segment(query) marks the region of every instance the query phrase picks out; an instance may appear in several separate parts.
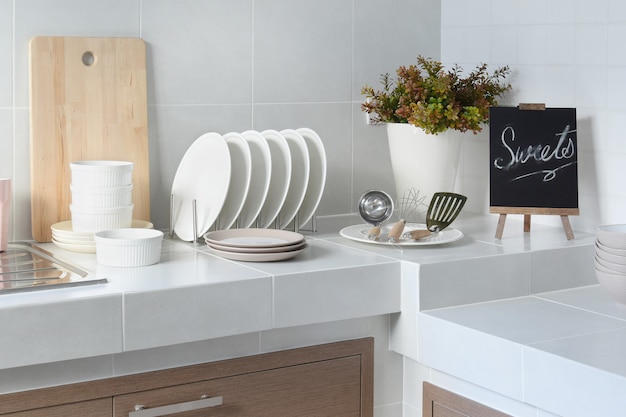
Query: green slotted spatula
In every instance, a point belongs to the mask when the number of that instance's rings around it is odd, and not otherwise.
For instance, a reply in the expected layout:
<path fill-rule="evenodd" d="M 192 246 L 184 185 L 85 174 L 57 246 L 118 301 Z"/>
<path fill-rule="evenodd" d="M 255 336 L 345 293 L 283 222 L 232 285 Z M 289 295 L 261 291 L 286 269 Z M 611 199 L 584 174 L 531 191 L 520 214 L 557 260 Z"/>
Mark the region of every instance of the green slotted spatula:
<path fill-rule="evenodd" d="M 445 229 L 454 221 L 461 211 L 467 199 L 466 196 L 454 193 L 446 192 L 436 192 L 433 196 L 428 208 L 426 218 L 426 223 L 428 230 L 434 233 Z"/>

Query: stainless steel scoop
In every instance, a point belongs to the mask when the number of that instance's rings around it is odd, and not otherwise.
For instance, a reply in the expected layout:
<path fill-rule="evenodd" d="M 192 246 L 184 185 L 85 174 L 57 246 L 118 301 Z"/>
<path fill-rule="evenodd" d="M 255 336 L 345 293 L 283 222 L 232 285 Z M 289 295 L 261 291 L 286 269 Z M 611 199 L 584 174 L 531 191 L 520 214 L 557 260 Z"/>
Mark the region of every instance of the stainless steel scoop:
<path fill-rule="evenodd" d="M 367 237 L 371 240 L 375 240 L 379 238 L 381 229 L 381 224 L 390 218 L 393 213 L 394 209 L 393 201 L 389 195 L 383 191 L 375 190 L 371 190 L 364 193 L 359 200 L 358 207 L 359 214 L 364 221 L 374 226 L 368 233 Z"/>

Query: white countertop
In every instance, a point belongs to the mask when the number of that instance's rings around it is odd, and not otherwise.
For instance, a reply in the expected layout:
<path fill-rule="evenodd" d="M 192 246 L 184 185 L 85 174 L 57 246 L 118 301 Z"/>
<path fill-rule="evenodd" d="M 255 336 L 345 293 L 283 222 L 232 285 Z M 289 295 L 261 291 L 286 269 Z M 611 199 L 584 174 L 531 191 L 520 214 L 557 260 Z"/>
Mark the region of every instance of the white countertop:
<path fill-rule="evenodd" d="M 423 340 L 418 353 L 419 360 L 427 365 L 509 397 L 564 416 L 622 416 L 626 403 L 623 393 L 626 389 L 626 307 L 609 301 L 599 285 L 584 287 L 504 300 L 424 311 L 419 314 L 419 338 Z"/>
<path fill-rule="evenodd" d="M 109 268 L 96 265 L 95 256 L 67 252 L 47 243 L 44 248 L 108 280 L 108 284 L 0 296 L 0 369 L 144 349 L 269 329 L 402 312 L 394 320 L 391 349 L 428 366 L 520 401 L 567 416 L 612 415 L 584 407 L 604 401 L 607 411 L 626 407 L 621 395 L 610 395 L 626 389 L 626 360 L 621 360 L 621 352 L 626 351 L 626 307 L 613 303 L 602 293 L 593 274 L 593 235 L 576 232 L 575 240 L 567 241 L 561 228 L 534 225 L 531 233 L 522 233 L 521 221 L 508 220 L 502 241 L 494 238 L 497 216 L 465 215 L 453 224 L 466 235 L 460 240 L 446 245 L 400 249 L 348 240 L 338 235 L 341 226 L 359 222 L 352 218 L 329 219 L 317 234 L 306 233 L 309 246 L 302 255 L 288 261 L 267 263 L 232 262 L 215 256 L 206 246 L 165 239 L 160 264 L 142 268 Z"/>
<path fill-rule="evenodd" d="M 400 267 L 398 262 L 376 254 L 345 247 L 310 237 L 306 251 L 293 260 L 270 263 L 237 263 L 212 255 L 208 248 L 167 239 L 163 243 L 161 260 L 158 264 L 139 268 L 114 268 L 97 265 L 94 255 L 67 252 L 51 244 L 40 245 L 45 249 L 107 280 L 106 284 L 23 293 L 0 295 L 0 352 L 0 369 L 88 357 L 183 343 L 277 328 L 392 313 L 400 310 Z"/>

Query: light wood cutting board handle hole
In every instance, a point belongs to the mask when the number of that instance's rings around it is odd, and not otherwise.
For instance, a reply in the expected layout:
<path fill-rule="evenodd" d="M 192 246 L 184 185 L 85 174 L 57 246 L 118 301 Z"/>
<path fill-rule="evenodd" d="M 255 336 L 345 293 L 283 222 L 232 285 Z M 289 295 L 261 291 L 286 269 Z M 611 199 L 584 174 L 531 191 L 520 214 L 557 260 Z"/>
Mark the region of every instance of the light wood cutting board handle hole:
<path fill-rule="evenodd" d="M 86 51 L 82 56 L 82 61 L 85 66 L 91 66 L 95 61 L 95 57 L 91 51 Z"/>

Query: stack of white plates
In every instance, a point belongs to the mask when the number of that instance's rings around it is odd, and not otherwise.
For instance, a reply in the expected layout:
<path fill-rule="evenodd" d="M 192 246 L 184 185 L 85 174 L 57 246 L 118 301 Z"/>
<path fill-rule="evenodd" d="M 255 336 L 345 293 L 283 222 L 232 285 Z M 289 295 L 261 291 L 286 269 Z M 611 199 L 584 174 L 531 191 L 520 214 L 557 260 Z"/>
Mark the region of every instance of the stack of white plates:
<path fill-rule="evenodd" d="M 278 130 L 269 129 L 261 132 L 251 130 L 240 133 L 231 132 L 223 135 L 214 132 L 206 133 L 194 141 L 181 160 L 172 185 L 172 229 L 181 240 L 190 241 L 205 234 L 212 227 L 218 230 L 255 227 L 284 229 L 290 225 L 304 227 L 312 218 L 319 205 L 325 185 L 327 165 L 325 151 L 321 138 L 311 128 Z M 194 203 L 196 214 L 196 230 L 193 229 Z"/>
<path fill-rule="evenodd" d="M 601 226 L 596 229 L 595 256 L 594 262 L 596 276 L 601 286 L 611 298 L 620 303 L 626 304 L 626 225 L 622 224 L 608 225 Z"/>
<path fill-rule="evenodd" d="M 75 252 L 90 253 L 96 253 L 96 245 L 93 232 L 78 232 L 73 230 L 72 220 L 56 223 L 51 226 L 52 236 L 52 242 L 61 248 Z M 141 220 L 132 220 L 131 228 L 141 228 L 152 229 L 154 224 Z"/>
<path fill-rule="evenodd" d="M 302 234 L 283 230 L 259 228 L 248 228 L 244 229 L 235 229 L 216 231 L 205 234 L 204 239 L 210 249 L 216 254 L 228 259 L 253 262 L 264 262 L 284 260 L 292 258 L 303 252 L 307 245 L 305 238 Z"/>

